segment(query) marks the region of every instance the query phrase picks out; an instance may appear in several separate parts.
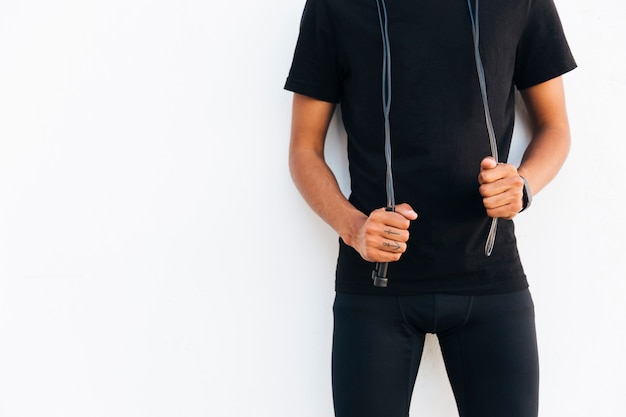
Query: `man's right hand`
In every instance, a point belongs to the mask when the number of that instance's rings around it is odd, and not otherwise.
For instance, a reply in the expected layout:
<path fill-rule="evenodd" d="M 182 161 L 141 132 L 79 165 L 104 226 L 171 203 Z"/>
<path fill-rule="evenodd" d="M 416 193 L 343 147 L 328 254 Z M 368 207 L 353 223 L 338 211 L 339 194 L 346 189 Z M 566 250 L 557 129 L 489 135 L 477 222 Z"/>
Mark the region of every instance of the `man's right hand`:
<path fill-rule="evenodd" d="M 370 262 L 393 262 L 398 261 L 407 248 L 407 242 L 409 238 L 409 233 L 408 229 L 412 220 L 416 220 L 418 216 L 409 204 L 403 203 L 396 206 L 394 211 L 388 211 L 384 208 L 374 210 L 361 224 L 352 242 L 345 242 L 359 252 L 362 258 Z"/>
<path fill-rule="evenodd" d="M 357 250 L 365 260 L 373 262 L 396 262 L 406 250 L 409 234 L 408 230 L 410 221 L 416 219 L 417 215 L 407 203 L 397 205 L 394 212 L 388 212 L 383 208 L 375 210 L 368 216 L 352 205 L 342 192 L 332 171 L 325 161 L 324 147 L 327 130 L 334 111 L 334 104 L 298 94 L 294 94 L 292 122 L 292 131 L 289 154 L 289 166 L 295 184 L 311 208 L 339 234 L 345 243 Z"/>

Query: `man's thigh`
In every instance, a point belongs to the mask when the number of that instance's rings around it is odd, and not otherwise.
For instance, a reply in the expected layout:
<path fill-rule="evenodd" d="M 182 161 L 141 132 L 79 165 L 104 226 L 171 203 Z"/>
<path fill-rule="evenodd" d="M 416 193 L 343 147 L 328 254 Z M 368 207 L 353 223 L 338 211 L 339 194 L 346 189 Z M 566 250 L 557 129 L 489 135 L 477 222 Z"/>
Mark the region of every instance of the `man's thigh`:
<path fill-rule="evenodd" d="M 337 293 L 334 308 L 333 362 L 333 392 L 336 417 L 406 417 L 424 342 L 424 335 L 411 332 L 405 324 L 396 297 L 378 296 L 367 296 Z"/>
<path fill-rule="evenodd" d="M 439 335 L 440 344 L 461 417 L 537 417 L 539 372 L 533 303 L 529 291 L 525 291 L 496 295 L 475 297 L 468 320 L 464 326 L 451 332 Z"/>

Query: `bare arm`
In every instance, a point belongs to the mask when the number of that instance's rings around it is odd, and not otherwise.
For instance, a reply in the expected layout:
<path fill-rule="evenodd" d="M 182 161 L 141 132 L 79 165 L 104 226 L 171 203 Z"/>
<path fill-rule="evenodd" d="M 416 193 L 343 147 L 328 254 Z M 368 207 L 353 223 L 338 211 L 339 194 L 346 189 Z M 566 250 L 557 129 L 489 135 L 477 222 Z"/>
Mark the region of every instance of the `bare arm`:
<path fill-rule="evenodd" d="M 520 176 L 526 177 L 533 194 L 537 194 L 555 177 L 566 159 L 570 146 L 570 132 L 566 110 L 563 84 L 561 76 L 521 91 L 521 94 L 529 113 L 532 125 L 532 139 L 524 154 L 519 168 L 506 164 L 496 164 L 492 158 L 485 158 L 481 163 L 481 171 L 479 175 L 480 190 L 487 213 L 491 217 L 511 219 L 521 210 L 523 182 Z"/>
<path fill-rule="evenodd" d="M 518 172 L 527 179 L 532 190 L 536 194 L 541 190 L 555 177 L 562 166 L 569 152 L 571 142 L 569 125 L 566 110 L 564 90 L 562 78 L 560 77 L 522 91 L 521 93 L 529 113 L 533 127 L 533 138 L 525 152 Z"/>
<path fill-rule="evenodd" d="M 294 94 L 292 113 L 292 127 L 289 154 L 289 166 L 293 181 L 304 198 L 313 210 L 345 239 L 350 240 L 350 236 L 354 233 L 355 224 L 364 221 L 365 215 L 352 206 L 342 194 L 334 175 L 324 160 L 324 145 L 327 132 L 334 110 L 334 104 L 317 100 L 298 94 Z"/>
<path fill-rule="evenodd" d="M 396 261 L 406 249 L 406 242 L 409 236 L 408 229 L 410 221 L 418 217 L 407 204 L 398 205 L 395 213 L 386 212 L 382 209 L 376 210 L 368 216 L 355 208 L 343 195 L 334 175 L 324 160 L 324 146 L 328 127 L 334 111 L 334 104 L 295 94 L 293 102 L 292 127 L 289 154 L 289 163 L 291 175 L 298 189 L 311 208 L 339 234 L 345 243 L 356 249 L 364 259 L 374 262 L 383 262 Z"/>

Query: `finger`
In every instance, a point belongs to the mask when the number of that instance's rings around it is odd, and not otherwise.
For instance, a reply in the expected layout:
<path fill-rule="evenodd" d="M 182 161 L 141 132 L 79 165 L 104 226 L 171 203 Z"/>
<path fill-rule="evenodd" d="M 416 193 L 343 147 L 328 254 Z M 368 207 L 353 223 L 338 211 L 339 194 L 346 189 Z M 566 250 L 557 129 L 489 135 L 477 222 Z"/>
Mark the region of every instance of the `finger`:
<path fill-rule="evenodd" d="M 493 157 L 490 156 L 486 157 L 481 161 L 480 166 L 481 170 L 486 170 L 495 168 L 498 164 L 496 160 Z"/>
<path fill-rule="evenodd" d="M 387 226 L 382 229 L 381 238 L 389 239 L 401 242 L 407 242 L 409 238 L 409 234 L 408 230 L 403 229 L 399 229 L 391 226 Z"/>
<path fill-rule="evenodd" d="M 514 205 L 508 205 L 500 207 L 494 209 L 487 209 L 486 212 L 487 216 L 493 218 L 499 218 L 507 220 L 513 219 L 519 212 L 519 210 L 515 210 Z"/>
<path fill-rule="evenodd" d="M 368 246 L 361 254 L 364 259 L 369 262 L 393 262 L 398 261 L 406 250 L 407 247 L 405 243 L 394 242 L 390 240 L 384 240 L 378 239 L 374 246 Z"/>
<path fill-rule="evenodd" d="M 384 208 L 375 210 L 370 214 L 370 221 L 374 224 L 379 225 L 377 229 L 378 232 L 381 232 L 383 228 L 388 227 L 392 227 L 398 229 L 405 230 L 409 228 L 410 224 L 410 220 L 401 214 L 393 211 L 388 211 Z"/>
<path fill-rule="evenodd" d="M 488 210 L 498 210 L 508 206 L 513 203 L 510 199 L 503 195 L 498 195 L 492 197 L 484 198 L 483 203 L 484 207 Z"/>
<path fill-rule="evenodd" d="M 517 168 L 513 165 L 505 163 L 498 163 L 495 167 L 488 169 L 481 169 L 479 175 L 478 180 L 480 184 L 486 184 L 495 182 L 504 179 L 511 177 L 518 177 Z"/>
<path fill-rule="evenodd" d="M 408 203 L 402 203 L 395 206 L 395 212 L 400 214 L 409 220 L 416 220 L 418 216 L 418 215 Z"/>
<path fill-rule="evenodd" d="M 364 259 L 370 262 L 395 262 L 401 259 L 402 253 L 396 253 L 379 250 L 369 258 Z"/>
<path fill-rule="evenodd" d="M 406 243 L 392 240 L 383 240 L 381 246 L 382 244 L 381 249 L 386 252 L 396 253 L 400 254 L 405 252 L 407 247 Z"/>
<path fill-rule="evenodd" d="M 479 190 L 482 197 L 490 197 L 502 194 L 511 194 L 506 197 L 513 200 L 518 198 L 521 199 L 523 188 L 523 179 L 518 175 L 514 175 L 512 176 L 507 176 L 498 180 L 480 185 Z"/>
<path fill-rule="evenodd" d="M 508 219 L 512 219 L 521 209 L 523 204 L 522 199 L 522 192 L 510 191 L 508 192 L 489 197 L 483 199 L 483 203 L 486 209 L 488 216 Z"/>
<path fill-rule="evenodd" d="M 480 195 L 485 198 L 495 197 L 506 192 L 509 188 L 502 180 L 498 180 L 498 181 L 486 183 L 480 185 L 479 190 Z"/>

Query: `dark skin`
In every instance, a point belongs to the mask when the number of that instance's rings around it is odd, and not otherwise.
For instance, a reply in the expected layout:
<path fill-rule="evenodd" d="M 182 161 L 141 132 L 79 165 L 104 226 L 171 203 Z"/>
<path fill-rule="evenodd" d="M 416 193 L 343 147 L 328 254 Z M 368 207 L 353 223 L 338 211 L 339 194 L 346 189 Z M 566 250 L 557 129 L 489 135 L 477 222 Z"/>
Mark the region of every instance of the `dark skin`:
<path fill-rule="evenodd" d="M 333 104 L 294 93 L 292 112 L 292 128 L 289 155 L 290 171 L 295 184 L 311 208 L 339 234 L 345 243 L 357 250 L 363 259 L 372 262 L 396 262 L 406 250 L 409 239 L 409 225 L 419 216 L 408 203 L 397 204 L 395 212 L 388 212 L 383 207 L 366 214 L 356 209 L 343 195 L 333 174 L 324 159 L 324 146 L 327 132 L 334 110 Z M 522 208 L 523 182 L 521 175 L 528 181 L 533 194 L 537 194 L 556 176 L 567 156 L 570 146 L 570 133 L 566 110 L 562 78 L 558 77 L 521 91 L 532 125 L 532 137 L 519 167 L 505 163 L 497 163 L 492 157 L 486 157 L 481 161 L 477 184 L 477 190 L 483 198 L 483 203 L 488 216 L 512 220 Z"/>

